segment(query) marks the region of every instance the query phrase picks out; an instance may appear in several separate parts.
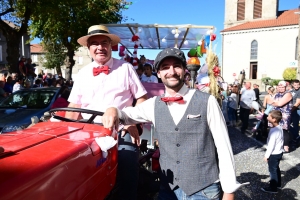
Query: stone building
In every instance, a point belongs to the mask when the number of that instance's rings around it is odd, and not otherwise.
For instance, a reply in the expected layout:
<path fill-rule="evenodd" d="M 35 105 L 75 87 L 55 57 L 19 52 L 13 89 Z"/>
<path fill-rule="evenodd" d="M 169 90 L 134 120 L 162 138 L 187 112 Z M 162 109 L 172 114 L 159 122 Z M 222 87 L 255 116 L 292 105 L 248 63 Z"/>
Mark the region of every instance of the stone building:
<path fill-rule="evenodd" d="M 7 42 L 5 37 L 1 31 L 0 32 L 0 69 L 3 69 L 7 63 L 6 59 L 7 55 L 6 48 L 7 50 Z M 30 35 L 26 34 L 22 36 L 19 47 L 19 55 L 22 56 L 29 57 L 30 55 L 30 44 L 26 42 L 29 40 L 29 36 Z M 11 22 L 5 21 L 5 22 L 13 28 L 16 28 L 16 25 Z"/>
<path fill-rule="evenodd" d="M 260 83 L 261 78 L 266 77 L 270 77 L 274 79 L 282 79 L 282 75 L 285 68 L 290 67 L 297 67 L 298 63 L 297 58 L 297 45 L 299 25 L 298 24 L 299 15 L 297 13 L 298 9 L 278 11 L 278 0 L 225 0 L 225 20 L 224 25 L 225 29 L 221 31 L 222 39 L 222 57 L 223 77 L 227 82 L 231 82 L 238 77 L 240 71 L 245 70 L 246 78 L 252 82 Z"/>

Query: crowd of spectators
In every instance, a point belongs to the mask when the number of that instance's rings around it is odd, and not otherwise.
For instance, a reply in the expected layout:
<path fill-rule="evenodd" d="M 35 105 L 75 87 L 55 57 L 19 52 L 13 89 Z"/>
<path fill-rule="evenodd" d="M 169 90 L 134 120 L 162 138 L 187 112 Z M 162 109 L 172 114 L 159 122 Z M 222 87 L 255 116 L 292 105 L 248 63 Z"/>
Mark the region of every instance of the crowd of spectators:
<path fill-rule="evenodd" d="M 263 103 L 260 99 L 259 85 L 254 83 L 252 88 L 251 83 L 246 81 L 242 83 L 242 87 L 238 81 L 228 85 L 227 89 L 222 88 L 223 91 L 221 93 L 223 101 L 223 107 L 226 106 L 222 110 L 228 126 L 240 127 L 242 133 L 250 132 L 257 139 L 264 141 L 267 139 L 269 130 L 272 126 L 268 122 L 267 117 L 272 110 L 279 110 L 282 114 L 282 118 L 279 124 L 283 130 L 284 140 L 284 150 L 286 154 L 299 146 L 300 139 L 299 135 L 300 93 L 299 89 L 300 85 L 299 80 L 295 80 L 290 83 L 284 81 L 280 81 L 277 86 L 267 88 L 267 93 L 264 98 Z M 249 116 L 252 114 L 256 115 L 257 120 L 254 127 L 249 132 Z"/>

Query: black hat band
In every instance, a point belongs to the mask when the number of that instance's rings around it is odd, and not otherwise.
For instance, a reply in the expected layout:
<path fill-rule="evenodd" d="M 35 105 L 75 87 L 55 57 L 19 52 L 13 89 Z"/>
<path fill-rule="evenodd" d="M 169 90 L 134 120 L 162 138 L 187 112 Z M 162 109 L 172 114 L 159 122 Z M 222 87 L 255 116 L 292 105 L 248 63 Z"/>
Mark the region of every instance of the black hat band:
<path fill-rule="evenodd" d="M 90 35 L 98 33 L 105 33 L 109 34 L 110 33 L 104 30 L 94 30 L 88 33 Z"/>

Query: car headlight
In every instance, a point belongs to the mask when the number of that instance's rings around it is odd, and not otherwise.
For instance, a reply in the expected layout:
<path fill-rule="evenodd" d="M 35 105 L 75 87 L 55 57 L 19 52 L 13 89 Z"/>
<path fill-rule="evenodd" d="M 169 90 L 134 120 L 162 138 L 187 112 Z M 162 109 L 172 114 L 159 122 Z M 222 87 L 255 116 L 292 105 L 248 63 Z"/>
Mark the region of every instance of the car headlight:
<path fill-rule="evenodd" d="M 23 125 L 16 125 L 4 126 L 1 133 L 7 133 L 11 132 L 25 129 L 28 125 L 29 124 L 25 124 Z"/>

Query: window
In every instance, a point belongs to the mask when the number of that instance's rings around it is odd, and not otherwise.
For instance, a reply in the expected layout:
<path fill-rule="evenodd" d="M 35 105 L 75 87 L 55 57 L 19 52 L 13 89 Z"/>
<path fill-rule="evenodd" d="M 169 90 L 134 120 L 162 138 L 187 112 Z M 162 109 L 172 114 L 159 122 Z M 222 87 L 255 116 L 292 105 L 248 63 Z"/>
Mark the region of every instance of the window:
<path fill-rule="evenodd" d="M 298 60 L 298 36 L 296 39 L 295 53 L 295 60 Z M 0 60 L 1 62 L 1 57 Z M 1 51 L 0 50 L 0 52 L 1 52 Z"/>
<path fill-rule="evenodd" d="M 251 55 L 250 59 L 253 60 L 257 60 L 258 45 L 257 41 L 255 40 L 254 39 L 251 43 Z"/>
<path fill-rule="evenodd" d="M 2 59 L 2 45 L 0 45 L 0 62 L 4 61 Z"/>
<path fill-rule="evenodd" d="M 237 5 L 238 3 L 237 8 L 237 21 L 240 21 L 245 19 L 245 0 L 238 0 Z"/>
<path fill-rule="evenodd" d="M 253 19 L 257 19 L 262 17 L 262 0 L 254 0 L 254 8 L 253 15 Z"/>

